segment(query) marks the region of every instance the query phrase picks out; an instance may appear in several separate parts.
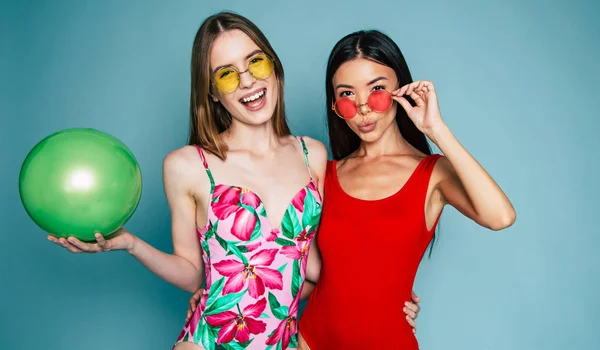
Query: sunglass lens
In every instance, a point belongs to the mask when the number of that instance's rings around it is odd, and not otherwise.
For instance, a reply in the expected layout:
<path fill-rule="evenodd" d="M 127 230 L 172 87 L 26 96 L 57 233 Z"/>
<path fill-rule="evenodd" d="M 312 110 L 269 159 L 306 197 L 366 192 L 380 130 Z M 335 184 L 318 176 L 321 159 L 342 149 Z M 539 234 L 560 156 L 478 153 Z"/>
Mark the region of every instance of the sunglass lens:
<path fill-rule="evenodd" d="M 345 119 L 351 119 L 355 116 L 357 112 L 357 108 L 355 102 L 349 98 L 345 97 L 338 99 L 335 104 L 335 108 L 338 115 Z"/>
<path fill-rule="evenodd" d="M 235 70 L 231 68 L 223 68 L 216 72 L 214 80 L 217 89 L 225 93 L 229 93 L 234 91 L 238 87 L 239 83 L 239 73 Z"/>
<path fill-rule="evenodd" d="M 368 100 L 368 104 L 371 110 L 377 112 L 383 112 L 390 108 L 392 104 L 392 98 L 389 92 L 382 90 L 373 91 L 369 96 Z"/>

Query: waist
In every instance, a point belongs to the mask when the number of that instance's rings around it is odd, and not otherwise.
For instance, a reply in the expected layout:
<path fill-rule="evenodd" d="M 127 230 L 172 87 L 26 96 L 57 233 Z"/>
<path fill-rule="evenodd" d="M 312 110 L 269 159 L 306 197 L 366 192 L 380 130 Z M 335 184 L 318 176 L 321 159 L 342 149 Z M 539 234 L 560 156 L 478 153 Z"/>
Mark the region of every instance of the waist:
<path fill-rule="evenodd" d="M 404 302 L 410 300 L 411 292 L 410 285 L 405 291 L 398 290 L 390 292 L 384 288 L 372 288 L 367 284 L 358 288 L 347 283 L 345 291 L 335 291 L 320 284 L 314 290 L 300 319 L 299 328 L 303 336 L 312 350 L 318 350 L 338 348 L 343 349 L 397 349 L 418 350 L 418 343 L 403 312 Z"/>

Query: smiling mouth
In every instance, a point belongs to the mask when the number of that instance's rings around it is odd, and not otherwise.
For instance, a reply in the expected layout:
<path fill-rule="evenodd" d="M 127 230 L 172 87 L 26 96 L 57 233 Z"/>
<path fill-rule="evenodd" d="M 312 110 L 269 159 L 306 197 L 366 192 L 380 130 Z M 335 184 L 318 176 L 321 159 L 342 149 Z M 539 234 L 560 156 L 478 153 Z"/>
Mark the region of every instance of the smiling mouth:
<path fill-rule="evenodd" d="M 260 101 L 264 98 L 266 91 L 266 89 L 261 89 L 261 90 L 251 95 L 248 95 L 244 97 L 239 100 L 242 104 L 248 105 L 256 103 L 260 103 Z"/>

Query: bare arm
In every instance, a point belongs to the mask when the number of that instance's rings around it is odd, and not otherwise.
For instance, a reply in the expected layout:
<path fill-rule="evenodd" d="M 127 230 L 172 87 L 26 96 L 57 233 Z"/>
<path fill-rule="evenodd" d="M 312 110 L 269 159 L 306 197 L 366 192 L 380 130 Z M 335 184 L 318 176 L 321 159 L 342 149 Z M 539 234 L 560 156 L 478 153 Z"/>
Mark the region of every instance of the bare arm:
<path fill-rule="evenodd" d="M 426 81 L 417 81 L 404 86 L 393 93 L 394 99 L 400 103 L 415 126 L 437 145 L 446 157 L 440 160 L 441 175 L 435 189 L 439 191 L 441 195 L 433 198 L 439 198 L 443 204 L 450 204 L 462 213 L 482 226 L 495 230 L 506 228 L 514 223 L 516 216 L 515 210 L 505 194 L 485 170 L 456 139 L 442 119 L 439 108 L 436 92 L 432 82 Z M 417 106 L 412 106 L 403 96 L 409 95 L 414 101 Z"/>
<path fill-rule="evenodd" d="M 438 187 L 441 193 L 444 204 L 448 203 L 465 215 L 484 227 L 494 230 L 501 230 L 513 224 L 516 216 L 513 206 L 503 191 L 485 170 L 468 152 L 458 141 L 445 125 L 433 133 L 431 138 L 445 155 L 445 159 L 440 159 L 439 167 L 443 175 Z"/>
<path fill-rule="evenodd" d="M 159 251 L 142 240 L 136 237 L 128 252 L 154 273 L 164 280 L 190 292 L 195 292 L 202 284 L 204 277 L 204 265 L 201 256 L 201 250 L 195 229 L 196 225 L 196 205 L 190 190 L 189 164 L 180 154 L 172 153 L 165 158 L 163 165 L 163 179 L 165 191 L 172 218 L 172 238 L 174 250 L 172 255 Z"/>
<path fill-rule="evenodd" d="M 73 237 L 69 237 L 68 240 L 49 237 L 51 241 L 61 245 L 73 253 L 79 253 L 86 252 L 91 253 L 115 250 L 126 250 L 145 266 L 162 279 L 178 287 L 190 292 L 195 292 L 202 284 L 204 277 L 204 267 L 199 244 L 195 231 L 196 221 L 196 205 L 191 192 L 193 188 L 193 181 L 201 181 L 202 177 L 190 171 L 190 162 L 198 161 L 191 156 L 195 150 L 185 148 L 173 152 L 166 157 L 163 164 L 163 180 L 166 194 L 172 217 L 172 235 L 174 250 L 173 254 L 168 254 L 160 251 L 122 228 L 106 239 L 99 234 L 96 235 L 97 243 L 88 243 L 82 242 Z M 208 179 L 204 179 L 206 186 L 208 186 Z"/>

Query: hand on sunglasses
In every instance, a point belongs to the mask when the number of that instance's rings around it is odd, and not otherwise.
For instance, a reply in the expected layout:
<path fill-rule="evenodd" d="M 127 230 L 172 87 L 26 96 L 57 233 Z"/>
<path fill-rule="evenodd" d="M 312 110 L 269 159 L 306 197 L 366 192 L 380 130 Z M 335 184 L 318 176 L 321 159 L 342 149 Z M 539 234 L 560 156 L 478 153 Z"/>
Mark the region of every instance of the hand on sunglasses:
<path fill-rule="evenodd" d="M 392 97 L 404 108 L 408 116 L 419 130 L 429 137 L 432 131 L 444 125 L 439 108 L 437 96 L 433 83 L 429 81 L 416 81 L 400 88 L 391 93 Z M 403 96 L 410 96 L 417 106 L 412 106 L 408 100 Z"/>

